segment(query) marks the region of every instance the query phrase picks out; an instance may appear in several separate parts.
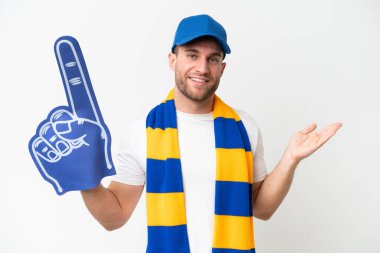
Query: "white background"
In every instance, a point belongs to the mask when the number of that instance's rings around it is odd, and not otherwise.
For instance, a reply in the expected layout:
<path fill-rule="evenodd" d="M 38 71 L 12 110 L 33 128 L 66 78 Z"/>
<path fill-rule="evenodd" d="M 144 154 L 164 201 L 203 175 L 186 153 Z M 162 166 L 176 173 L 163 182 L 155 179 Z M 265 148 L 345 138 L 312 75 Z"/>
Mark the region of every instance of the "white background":
<path fill-rule="evenodd" d="M 306 1 L 302 0 L 230 1 L 110 1 L 23 1 L 0 0 L 0 108 L 1 112 L 0 179 L 0 253 L 23 252 L 95 252 L 145 252 L 146 241 L 145 198 L 141 199 L 132 219 L 120 230 L 108 233 L 90 216 L 78 192 L 57 196 L 51 185 L 42 179 L 28 152 L 27 145 L 37 126 L 54 107 L 67 104 L 53 49 L 54 40 L 63 35 L 73 35 L 80 42 L 103 116 L 113 136 L 112 152 L 115 158 L 124 125 L 130 120 L 162 100 L 174 83 L 173 75 L 167 64 L 167 57 L 178 22 L 185 16 L 207 13 L 223 24 L 227 31 L 232 53 L 226 58 L 227 66 L 218 94 L 229 104 L 245 110 L 255 117 L 263 133 L 267 164 L 270 171 L 275 166 L 292 134 L 314 121 L 321 127 L 340 120 L 344 125 L 337 135 L 316 154 L 302 162 L 298 169 L 290 192 L 276 214 L 267 222 L 257 220 L 255 226 L 257 251 L 263 253 L 380 252 L 380 175 L 379 171 L 380 111 L 379 91 L 380 79 L 380 0 L 332 0 Z"/>

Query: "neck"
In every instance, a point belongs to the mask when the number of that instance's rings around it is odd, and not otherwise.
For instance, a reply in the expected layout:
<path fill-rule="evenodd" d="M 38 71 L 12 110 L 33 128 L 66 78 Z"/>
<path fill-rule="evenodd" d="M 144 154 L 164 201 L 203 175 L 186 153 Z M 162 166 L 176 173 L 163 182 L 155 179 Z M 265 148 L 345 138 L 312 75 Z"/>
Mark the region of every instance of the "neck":
<path fill-rule="evenodd" d="M 174 98 L 176 109 L 182 112 L 193 114 L 206 114 L 212 112 L 214 95 L 213 95 L 209 98 L 203 101 L 198 101 L 192 100 L 186 97 L 175 87 L 174 94 Z"/>

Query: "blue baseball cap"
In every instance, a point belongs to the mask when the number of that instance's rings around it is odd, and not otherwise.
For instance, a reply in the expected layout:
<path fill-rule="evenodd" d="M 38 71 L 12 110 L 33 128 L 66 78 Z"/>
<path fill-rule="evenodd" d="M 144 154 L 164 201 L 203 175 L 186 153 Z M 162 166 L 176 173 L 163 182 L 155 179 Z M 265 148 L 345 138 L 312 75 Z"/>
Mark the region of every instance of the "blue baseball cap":
<path fill-rule="evenodd" d="M 218 42 L 225 54 L 232 53 L 227 43 L 227 34 L 223 26 L 208 15 L 203 14 L 201 15 L 191 16 L 183 19 L 179 24 L 177 29 L 172 47 L 172 53 L 174 53 L 174 48 L 185 44 L 191 41 L 204 36 L 209 36 L 213 38 Z"/>

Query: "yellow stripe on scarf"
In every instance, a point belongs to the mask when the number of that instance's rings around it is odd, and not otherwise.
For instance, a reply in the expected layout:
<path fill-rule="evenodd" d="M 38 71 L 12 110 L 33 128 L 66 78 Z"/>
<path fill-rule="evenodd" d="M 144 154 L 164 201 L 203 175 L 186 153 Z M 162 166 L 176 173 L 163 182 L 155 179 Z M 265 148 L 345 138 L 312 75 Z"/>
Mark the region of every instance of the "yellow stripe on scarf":
<path fill-rule="evenodd" d="M 171 128 L 167 128 L 164 130 L 160 128 L 154 128 L 148 127 L 146 131 L 149 137 L 147 140 L 147 158 L 162 160 L 165 160 L 169 158 L 180 158 L 178 142 L 178 133 L 177 129 Z"/>
<path fill-rule="evenodd" d="M 246 151 L 243 149 L 231 149 L 217 148 L 216 151 L 217 161 L 216 180 L 223 181 L 232 181 L 253 183 L 253 170 L 248 170 L 247 174 L 247 167 L 252 169 L 253 165 L 253 157 L 251 151 Z"/>
<path fill-rule="evenodd" d="M 214 235 L 213 246 L 215 248 L 224 248 L 244 250 L 248 250 L 254 248 L 255 246 L 253 238 L 253 218 L 251 217 L 232 216 L 224 215 L 215 215 L 214 218 L 215 225 L 214 226 Z"/>
<path fill-rule="evenodd" d="M 147 193 L 147 196 L 148 226 L 174 226 L 179 225 L 186 224 L 185 199 L 184 192 L 177 192 L 175 193 Z"/>

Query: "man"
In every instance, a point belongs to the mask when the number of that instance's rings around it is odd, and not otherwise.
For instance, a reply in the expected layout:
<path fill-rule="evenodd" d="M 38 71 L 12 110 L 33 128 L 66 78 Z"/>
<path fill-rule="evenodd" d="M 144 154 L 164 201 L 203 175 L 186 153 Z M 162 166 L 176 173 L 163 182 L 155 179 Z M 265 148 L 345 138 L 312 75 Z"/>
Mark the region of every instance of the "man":
<path fill-rule="evenodd" d="M 158 235 L 148 230 L 155 239 L 148 239 L 148 252 L 190 252 L 209 253 L 213 247 L 213 252 L 254 252 L 254 244 L 249 238 L 247 243 L 238 241 L 238 245 L 251 245 L 246 247 L 218 247 L 218 245 L 228 245 L 228 241 L 241 240 L 232 236 L 231 240 L 226 234 L 230 233 L 224 224 L 220 229 L 226 229 L 219 238 L 229 238 L 222 240 L 214 237 L 219 228 L 215 229 L 217 215 L 214 211 L 216 197 L 215 186 L 215 170 L 216 164 L 215 139 L 218 143 L 218 137 L 214 137 L 215 111 L 216 91 L 226 66 L 224 59 L 225 55 L 230 53 L 224 28 L 207 14 L 185 18 L 178 26 L 171 52 L 168 57 L 170 68 L 175 72 L 175 83 L 172 100 L 174 101 L 178 136 L 181 169 L 179 171 L 183 181 L 183 191 L 186 195 L 185 207 L 186 213 L 184 241 L 177 242 L 168 235 L 164 235 L 166 230 L 159 230 Z M 254 120 L 242 110 L 233 110 L 233 114 L 237 117 L 236 124 L 240 118 L 244 125 L 243 136 L 246 130 L 252 152 L 248 162 L 252 157 L 254 171 L 250 186 L 251 191 L 249 203 L 253 205 L 253 216 L 263 220 L 268 220 L 279 206 L 289 190 L 298 163 L 318 149 L 333 136 L 340 127 L 340 123 L 333 124 L 317 132 L 315 123 L 296 133 L 291 139 L 282 157 L 272 172 L 267 176 L 260 132 Z M 108 230 L 113 230 L 121 227 L 129 220 L 143 192 L 149 159 L 147 152 L 147 142 L 153 142 L 149 136 L 149 119 L 145 115 L 141 119 L 134 121 L 127 128 L 120 152 L 118 174 L 107 188 L 100 185 L 93 189 L 82 191 L 82 195 L 90 213 Z M 151 217 L 161 207 L 149 204 Z M 166 245 L 161 245 L 159 241 L 169 238 Z M 156 193 L 147 188 L 148 193 Z M 162 187 L 168 187 L 163 182 Z M 248 232 L 248 237 L 254 237 Z M 166 149 L 164 145 L 159 149 Z M 177 246 L 182 250 L 175 250 Z M 232 203 L 223 203 L 224 206 Z M 158 140 L 157 145 L 162 145 Z"/>

